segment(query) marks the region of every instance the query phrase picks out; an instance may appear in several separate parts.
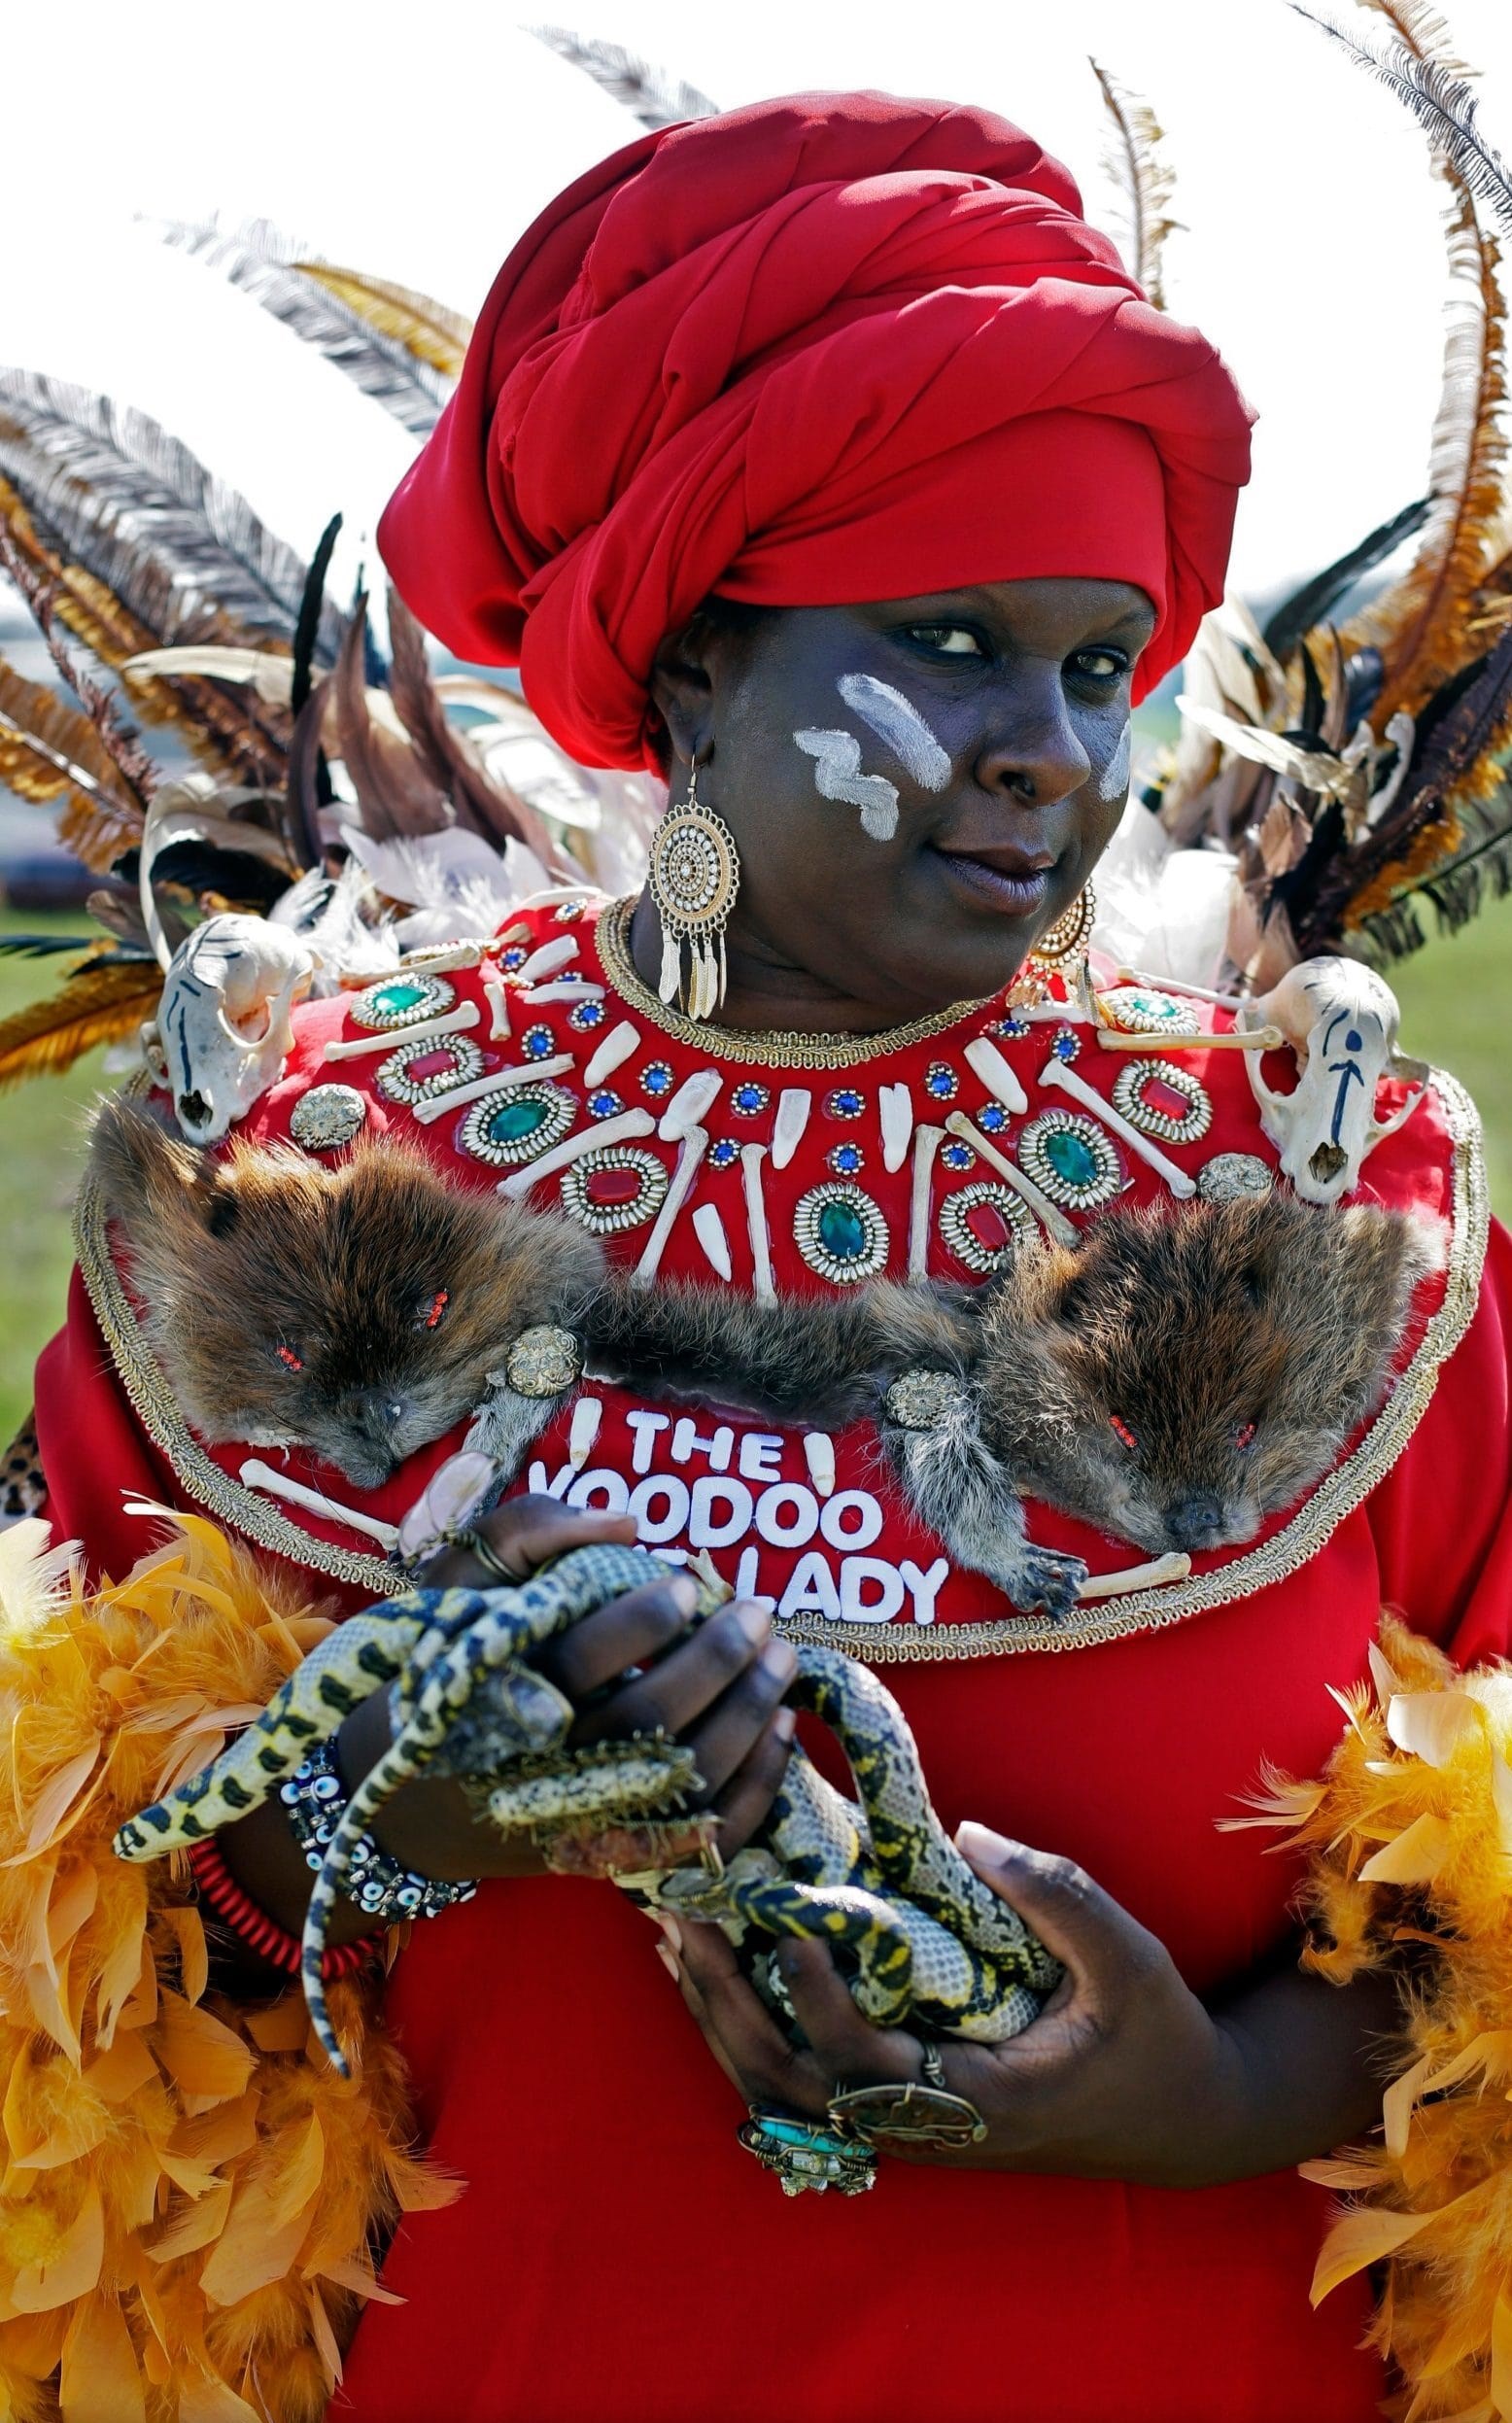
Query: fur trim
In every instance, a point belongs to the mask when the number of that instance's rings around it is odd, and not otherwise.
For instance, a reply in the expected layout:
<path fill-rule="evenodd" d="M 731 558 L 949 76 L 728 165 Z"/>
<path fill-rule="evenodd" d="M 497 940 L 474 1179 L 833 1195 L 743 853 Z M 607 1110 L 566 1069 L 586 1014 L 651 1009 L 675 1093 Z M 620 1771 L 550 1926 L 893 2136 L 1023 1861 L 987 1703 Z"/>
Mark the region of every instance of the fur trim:
<path fill-rule="evenodd" d="M 208 1990 L 207 1937 L 181 1860 L 139 1869 L 114 1858 L 111 1839 L 121 1819 L 215 1756 L 329 1628 L 207 1521 L 174 1514 L 169 1538 L 120 1583 L 86 1596 L 73 1552 L 49 1548 L 47 1525 L 28 1520 L 0 1536 L 0 2057 L 7 2166 L 0 2192 L 0 2411 L 19 2423 L 101 2417 L 143 2423 L 196 2416 L 220 2423 L 319 2423 L 364 2298 L 375 2294 L 374 2242 L 401 2212 L 451 2201 L 458 2189 L 415 2159 L 401 2064 L 378 2026 L 375 1986 L 356 1979 L 332 1988 L 332 2008 L 355 2076 L 343 2083 L 317 2052 L 299 1992 L 244 2008 Z"/>
<path fill-rule="evenodd" d="M 1339 1984 L 1391 1963 L 1405 1971 L 1404 2060 L 1384 2097 L 1382 2140 L 1302 2167 L 1306 2176 L 1349 2194 L 1323 2245 L 1313 2285 L 1314 2302 L 1365 2266 L 1385 2265 L 1388 2277 L 1371 2336 L 1404 2384 L 1388 2410 L 1404 2423 L 1512 2423 L 1512 1667 L 1502 1662 L 1462 1675 L 1434 1647 L 1388 1616 L 1371 1662 L 1373 1682 L 1342 1697 L 1349 1724 L 1321 1783 L 1297 1784 L 1271 1775 L 1242 1824 L 1277 1824 L 1312 1855 L 1301 1901 L 1309 1931 L 1303 1965 Z"/>

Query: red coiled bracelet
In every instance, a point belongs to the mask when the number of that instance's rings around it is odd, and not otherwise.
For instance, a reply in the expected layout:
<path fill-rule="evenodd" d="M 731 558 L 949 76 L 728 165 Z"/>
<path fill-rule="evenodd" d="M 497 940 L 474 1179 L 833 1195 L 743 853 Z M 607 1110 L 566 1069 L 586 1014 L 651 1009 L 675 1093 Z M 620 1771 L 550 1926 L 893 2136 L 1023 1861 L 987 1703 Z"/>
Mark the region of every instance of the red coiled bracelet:
<path fill-rule="evenodd" d="M 189 1846 L 188 1856 L 198 1893 L 242 1941 L 271 1966 L 297 1975 L 301 1964 L 300 1940 L 262 1912 L 233 1878 L 213 1839 Z M 322 1961 L 322 1982 L 328 1984 L 349 1977 L 374 1956 L 384 1929 L 361 1939 L 326 1951 Z"/>

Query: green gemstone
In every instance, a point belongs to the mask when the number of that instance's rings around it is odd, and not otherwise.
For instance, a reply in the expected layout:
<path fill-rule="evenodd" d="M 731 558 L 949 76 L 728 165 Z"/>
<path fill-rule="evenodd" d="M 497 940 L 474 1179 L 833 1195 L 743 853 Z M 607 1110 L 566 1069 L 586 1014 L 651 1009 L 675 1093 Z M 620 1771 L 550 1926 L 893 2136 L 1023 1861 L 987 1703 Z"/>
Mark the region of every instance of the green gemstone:
<path fill-rule="evenodd" d="M 855 1205 L 846 1200 L 833 1198 L 821 1206 L 816 1225 L 819 1242 L 834 1259 L 844 1262 L 857 1261 L 866 1255 L 870 1241 L 867 1225 Z"/>
<path fill-rule="evenodd" d="M 1045 1158 L 1059 1178 L 1067 1185 L 1081 1190 L 1095 1186 L 1101 1174 L 1099 1160 L 1092 1147 L 1082 1135 L 1072 1129 L 1055 1129 L 1046 1136 L 1043 1147 Z"/>
<path fill-rule="evenodd" d="M 375 1006 L 386 1014 L 401 1013 L 422 1005 L 428 999 L 428 988 L 420 984 L 399 982 L 382 987 L 374 996 Z"/>
<path fill-rule="evenodd" d="M 495 1113 L 488 1123 L 488 1139 L 497 1144 L 518 1141 L 534 1133 L 544 1122 L 548 1114 L 547 1105 L 536 1099 L 525 1098 L 507 1102 Z"/>

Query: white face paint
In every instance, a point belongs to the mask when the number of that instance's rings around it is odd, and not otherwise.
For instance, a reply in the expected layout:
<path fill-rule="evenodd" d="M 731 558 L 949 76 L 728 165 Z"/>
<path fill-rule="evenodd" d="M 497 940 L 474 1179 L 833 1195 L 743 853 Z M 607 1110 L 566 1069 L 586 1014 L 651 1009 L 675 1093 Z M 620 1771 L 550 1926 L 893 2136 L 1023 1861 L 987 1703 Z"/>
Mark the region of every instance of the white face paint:
<path fill-rule="evenodd" d="M 822 797 L 860 809 L 862 828 L 870 837 L 886 842 L 895 836 L 898 820 L 898 793 L 895 786 L 882 778 L 860 774 L 860 744 L 853 734 L 840 730 L 809 730 L 795 732 L 795 744 L 815 761 L 815 783 Z"/>
<path fill-rule="evenodd" d="M 1098 780 L 1097 787 L 1100 798 L 1108 802 L 1119 795 L 1127 786 L 1131 766 L 1131 744 L 1130 726 L 1125 723 L 1114 754 Z"/>
<path fill-rule="evenodd" d="M 913 782 L 929 791 L 941 791 L 950 779 L 951 762 L 920 713 L 901 692 L 873 676 L 865 674 L 842 675 L 837 684 L 843 702 L 882 739 L 898 759 Z"/>

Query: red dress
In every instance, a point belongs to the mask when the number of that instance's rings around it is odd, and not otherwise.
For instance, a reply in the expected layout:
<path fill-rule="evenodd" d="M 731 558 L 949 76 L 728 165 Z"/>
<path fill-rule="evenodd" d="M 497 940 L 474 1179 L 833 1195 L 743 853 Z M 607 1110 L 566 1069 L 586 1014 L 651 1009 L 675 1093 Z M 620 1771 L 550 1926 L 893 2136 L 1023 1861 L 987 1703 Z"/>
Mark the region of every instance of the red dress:
<path fill-rule="evenodd" d="M 403 2226 L 383 2273 L 404 2303 L 368 2310 L 332 2412 L 375 2423 L 968 2423 L 1031 2414 L 1054 2423 L 1365 2423 L 1382 2394 L 1360 2281 L 1310 2311 L 1307 2291 L 1326 2199 L 1291 2172 L 1196 2193 L 885 2163 L 870 2197 L 786 2199 L 734 2142 L 742 2110 L 653 1954 L 653 1930 L 609 1886 L 554 1880 L 497 1884 L 411 1938 L 387 2001 L 434 2154 L 469 2182 L 458 2204 Z M 1059 1629 L 1016 1613 L 973 1573 L 951 1569 L 882 1481 L 865 1434 L 822 1439 L 724 1415 L 686 1417 L 594 1384 L 599 1428 L 575 1470 L 558 1415 L 520 1480 L 593 1506 L 633 1506 L 648 1542 L 706 1546 L 729 1575 L 776 1599 L 781 1628 L 873 1658 L 906 1707 L 945 1822 L 969 1817 L 1078 1860 L 1164 1942 L 1196 1991 L 1219 1994 L 1286 1947 L 1293 1871 L 1255 1833 L 1216 1830 L 1264 1761 L 1316 1773 L 1341 1722 L 1329 1692 L 1359 1678 L 1384 1601 L 1467 1662 L 1508 1648 L 1508 1356 L 1512 1258 L 1487 1223 L 1473 1112 L 1448 1080 L 1366 1163 L 1364 1194 L 1441 1217 L 1450 1237 L 1445 1274 L 1425 1285 L 1389 1401 L 1314 1496 L 1247 1547 L 1197 1560 L 1191 1579 L 1091 1603 Z M 1056 1184 L 1158 1200 L 1165 1180 L 1044 1082 L 1056 1023 L 1005 1021 L 1002 1002 L 830 1052 L 791 1039 L 687 1036 L 628 972 L 617 912 L 597 942 L 591 917 L 538 911 L 513 961 L 556 944 L 508 997 L 512 1033 L 494 1038 L 496 979 L 449 971 L 450 999 L 477 1003 L 484 1076 L 535 1059 L 568 1066 L 425 1124 L 392 1095 L 447 1073 L 446 1042 L 322 1063 L 327 1042 L 363 1033 L 351 994 L 303 1011 L 293 1057 L 241 1132 L 279 1138 L 310 1087 L 338 1081 L 361 1093 L 369 1125 L 412 1129 L 463 1183 L 488 1185 L 541 1160 L 537 1205 L 565 1196 L 630 1262 L 661 1244 L 661 1273 L 749 1288 L 764 1249 L 782 1292 L 823 1289 L 855 1263 L 907 1270 L 915 1198 L 930 1269 L 962 1278 L 1001 1251 L 1014 1215 L 990 1157 L 1008 1151 Z M 382 1564 L 361 1533 L 243 1487 L 244 1448 L 203 1448 L 179 1421 L 135 1334 L 131 1304 L 87 1201 L 71 1320 L 39 1369 L 39 1424 L 55 1522 L 118 1572 L 143 1544 L 121 1493 L 193 1503 L 344 1589 L 352 1606 L 386 1594 Z M 1160 1148 L 1193 1175 L 1220 1153 L 1270 1161 L 1238 1053 L 1182 1052 L 1212 1104 L 1207 1132 Z M 292 1454 L 285 1469 L 353 1509 L 395 1520 L 455 1437 L 424 1453 L 359 1507 L 339 1476 Z M 1135 1553 L 1034 1506 L 1031 1532 L 1112 1572 Z M 720 1081 L 689 1149 L 655 1125 L 699 1072 Z M 1078 1070 L 1106 1099 L 1125 1063 L 1082 1032 Z M 1029 1094 L 1021 1115 L 994 1095 L 984 1034 Z M 1136 1100 L 1197 1125 L 1153 1073 Z M 682 1158 L 698 1163 L 670 1222 L 666 1182 Z"/>

